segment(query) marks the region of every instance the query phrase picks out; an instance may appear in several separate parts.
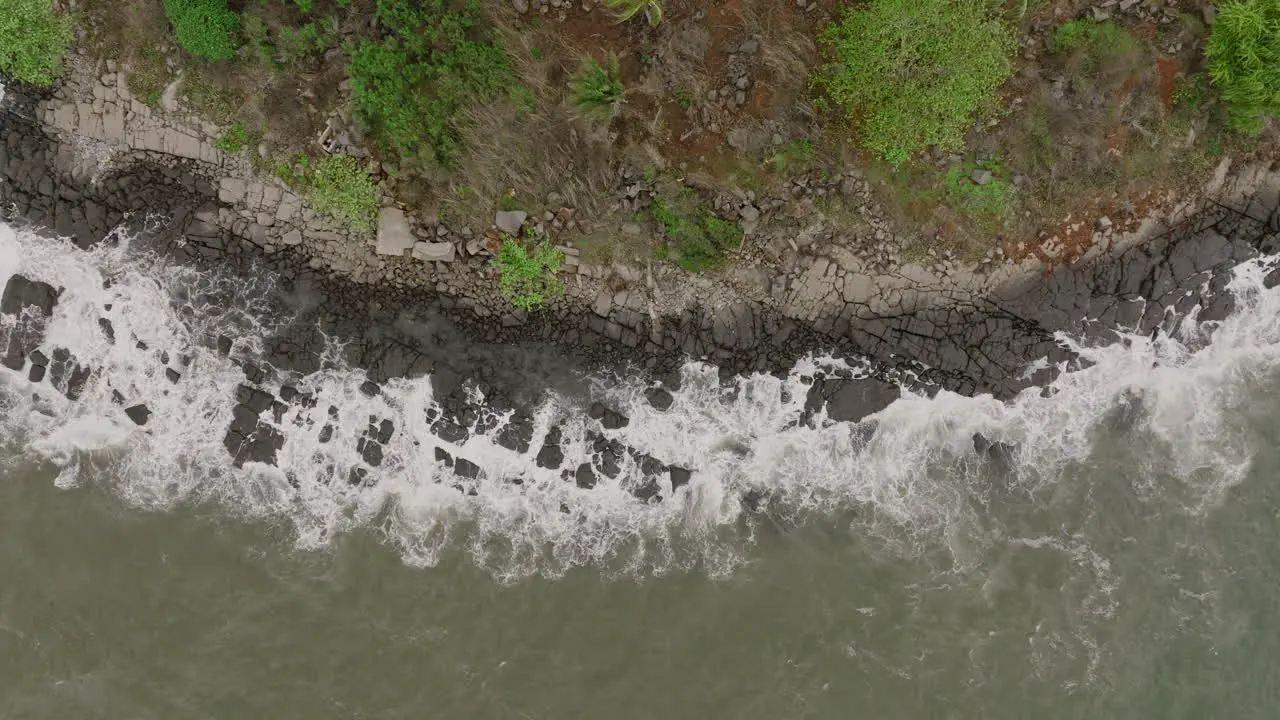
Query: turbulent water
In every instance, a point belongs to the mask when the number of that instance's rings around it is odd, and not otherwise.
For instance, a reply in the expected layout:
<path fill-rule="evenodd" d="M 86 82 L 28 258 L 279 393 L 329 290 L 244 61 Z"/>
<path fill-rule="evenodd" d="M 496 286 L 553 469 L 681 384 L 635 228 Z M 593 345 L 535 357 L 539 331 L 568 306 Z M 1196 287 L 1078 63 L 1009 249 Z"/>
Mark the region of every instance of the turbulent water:
<path fill-rule="evenodd" d="M 372 399 L 360 391 L 365 373 L 341 364 L 338 337 L 324 370 L 296 381 L 300 389 L 345 412 L 331 443 L 291 411 L 278 422 L 285 438 L 277 465 L 234 468 L 222 443 L 243 371 L 206 341 L 229 334 L 243 357 L 281 320 L 257 312 L 272 280 L 217 277 L 170 264 L 120 239 L 89 252 L 0 225 L 0 287 L 15 273 L 63 288 L 45 340 L 98 369 L 75 403 L 6 369 L 0 374 L 0 718 L 211 718 L 627 717 L 839 718 L 1004 717 L 1275 717 L 1278 698 L 1280 528 L 1273 479 L 1280 464 L 1280 291 L 1263 288 L 1266 261 L 1242 265 L 1231 287 L 1238 310 L 1221 324 L 1184 323 L 1172 337 L 1130 337 L 1096 348 L 1062 337 L 1086 362 L 1012 401 L 911 393 L 860 424 L 802 420 L 807 382 L 844 362 L 811 357 L 782 378 L 758 374 L 725 388 L 713 367 L 689 363 L 671 409 L 659 412 L 644 401 L 645 381 L 602 374 L 580 378 L 631 421 L 605 434 L 661 461 L 693 470 L 690 483 L 646 504 L 625 489 L 637 466 L 588 490 L 534 464 L 538 447 L 517 454 L 476 433 L 459 447 L 431 435 L 423 414 L 434 405 L 430 379 L 392 380 Z M 565 426 L 567 468 L 589 453 L 585 431 L 599 428 L 574 397 L 548 390 L 535 419 L 535 439 L 555 422 Z M 364 486 L 323 480 L 347 475 L 367 416 L 393 419 L 398 432 Z M 470 458 L 483 470 L 469 496 L 433 455 L 437 446 Z M 981 460 L 973 450 L 975 432 L 1012 447 L 1007 459 Z M 140 429 L 126 418 L 115 393 L 151 408 L 153 420 Z M 105 315 L 118 337 L 140 340 L 108 343 L 97 323 Z M 762 513 L 747 508 L 750 490 L 770 499 Z"/>

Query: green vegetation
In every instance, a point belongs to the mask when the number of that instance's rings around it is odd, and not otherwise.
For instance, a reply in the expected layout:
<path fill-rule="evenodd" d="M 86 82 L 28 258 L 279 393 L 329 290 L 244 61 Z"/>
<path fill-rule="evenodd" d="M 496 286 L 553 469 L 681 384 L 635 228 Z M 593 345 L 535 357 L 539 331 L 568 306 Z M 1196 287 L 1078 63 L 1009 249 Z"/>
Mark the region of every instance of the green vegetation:
<path fill-rule="evenodd" d="M 221 60 L 234 56 L 237 48 L 236 34 L 240 26 L 240 16 L 228 8 L 225 0 L 164 0 L 164 11 L 174 27 L 179 45 L 193 56 L 211 60 Z"/>
<path fill-rule="evenodd" d="M 642 12 L 651 27 L 659 25 L 663 17 L 663 9 L 661 0 L 605 0 L 608 7 L 613 10 L 619 22 L 626 22 Z"/>
<path fill-rule="evenodd" d="M 1086 59 L 1087 71 L 1093 73 L 1118 62 L 1123 56 L 1141 52 L 1140 42 L 1123 26 L 1112 21 L 1100 22 L 1086 18 L 1067 22 L 1055 27 L 1050 40 L 1051 49 L 1056 52 L 1082 51 Z"/>
<path fill-rule="evenodd" d="M 1251 133 L 1261 132 L 1264 116 L 1280 114 L 1280 0 L 1233 0 L 1220 5 L 1206 49 L 1210 75 L 1228 105 L 1230 124 L 1235 129 Z"/>
<path fill-rule="evenodd" d="M 544 240 L 538 242 L 531 248 L 508 235 L 501 245 L 495 261 L 500 271 L 500 291 L 517 307 L 529 312 L 538 309 L 548 300 L 562 295 L 564 290 L 562 282 L 556 275 L 563 261 L 563 253 Z"/>
<path fill-rule="evenodd" d="M 533 112 L 535 108 L 535 96 L 531 88 L 523 85 L 517 85 L 512 87 L 509 94 L 512 101 L 516 108 L 519 115 L 527 115 Z"/>
<path fill-rule="evenodd" d="M 7 0 L 5 9 L 0 12 L 0 72 L 12 77 L 20 82 L 36 85 L 49 85 L 61 71 L 61 59 L 74 36 L 71 18 L 53 13 L 51 0 Z"/>
<path fill-rule="evenodd" d="M 326 156 L 317 160 L 305 155 L 297 154 L 283 160 L 277 160 L 273 173 L 303 193 L 308 205 L 315 210 L 325 214 L 352 228 L 365 231 L 373 229 L 377 212 L 377 185 L 374 179 L 362 169 L 355 158 L 345 155 Z"/>
<path fill-rule="evenodd" d="M 984 160 L 974 163 L 955 163 L 948 169 L 944 181 L 945 192 L 950 202 L 970 216 L 980 220 L 997 220 L 1008 216 L 1014 204 L 1015 189 L 1008 180 L 1006 172 L 1001 164 L 992 160 Z M 974 171 L 991 173 L 985 183 L 981 185 L 972 179 Z"/>
<path fill-rule="evenodd" d="M 652 210 L 654 218 L 662 225 L 666 236 L 666 245 L 660 249 L 660 255 L 673 260 L 682 268 L 692 273 L 720 267 L 724 262 L 726 254 L 740 247 L 743 239 L 743 231 L 737 223 L 722 219 L 697 205 L 696 200 L 685 190 L 670 197 L 655 197 Z"/>
<path fill-rule="evenodd" d="M 373 228 L 377 211 L 377 186 L 373 178 L 359 166 L 356 159 L 346 155 L 325 156 L 316 164 L 310 175 L 306 198 L 311 207 L 320 212 L 325 213 L 355 229 L 369 230 Z"/>
<path fill-rule="evenodd" d="M 234 125 L 216 139 L 215 146 L 220 150 L 224 152 L 237 152 L 250 143 L 250 137 L 248 132 L 240 125 Z"/>
<path fill-rule="evenodd" d="M 611 118 L 615 108 L 622 100 L 624 92 L 624 86 L 620 78 L 619 62 L 616 56 L 610 56 L 603 64 L 594 60 L 588 60 L 583 66 L 572 82 L 573 103 L 583 115 L 602 121 L 606 121 Z"/>
<path fill-rule="evenodd" d="M 238 94 L 211 82 L 206 75 L 198 72 L 191 72 L 182 83 L 182 95 L 184 103 L 194 112 L 220 125 L 226 125 L 234 122 L 238 114 L 243 97 Z M 159 86 L 156 97 L 157 102 L 164 86 Z"/>
<path fill-rule="evenodd" d="M 276 46 L 285 63 L 295 62 L 312 55 L 322 52 L 330 47 L 331 39 L 328 33 L 330 29 L 330 21 L 325 18 L 319 21 L 307 23 L 299 28 L 281 27 L 278 32 Z"/>
<path fill-rule="evenodd" d="M 775 172 L 782 174 L 791 166 L 805 161 L 811 158 L 814 153 L 812 141 L 807 138 L 801 138 L 784 143 L 777 147 L 773 155 L 768 161 L 774 165 Z"/>
<path fill-rule="evenodd" d="M 424 156 L 446 167 L 456 158 L 461 144 L 459 110 L 472 99 L 490 100 L 507 86 L 511 72 L 509 61 L 502 48 L 479 29 L 480 1 L 468 0 L 455 10 L 448 0 L 377 0 L 377 18 L 392 33 L 382 40 L 362 40 L 351 49 L 350 73 L 356 109 L 389 155 L 407 158 Z"/>
<path fill-rule="evenodd" d="M 253 49 L 256 56 L 265 64 L 274 65 L 275 48 L 270 39 L 270 28 L 259 16 L 246 14 L 242 18 L 243 33 L 248 45 Z"/>
<path fill-rule="evenodd" d="M 999 87 L 1012 73 L 1013 35 L 985 0 L 873 0 L 868 4 L 846 9 L 841 17 L 820 33 L 826 63 L 814 74 L 814 86 L 842 109 L 855 126 L 862 144 L 895 165 L 932 144 L 950 150 L 964 146 L 964 135 L 981 112 L 994 108 Z"/>

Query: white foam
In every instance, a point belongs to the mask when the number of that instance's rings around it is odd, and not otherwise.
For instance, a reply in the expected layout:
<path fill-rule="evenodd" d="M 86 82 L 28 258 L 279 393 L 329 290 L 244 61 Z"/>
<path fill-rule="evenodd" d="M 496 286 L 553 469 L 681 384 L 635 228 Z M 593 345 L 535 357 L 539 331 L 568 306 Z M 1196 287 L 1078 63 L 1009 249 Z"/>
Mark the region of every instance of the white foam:
<path fill-rule="evenodd" d="M 534 463 L 544 431 L 559 422 L 568 444 L 564 466 L 571 469 L 591 456 L 585 431 L 600 427 L 562 397 L 548 396 L 536 415 L 533 445 L 521 455 L 475 433 L 458 447 L 432 435 L 424 413 L 434 403 L 429 379 L 392 380 L 372 399 L 360 392 L 364 372 L 339 366 L 305 377 L 297 386 L 317 399 L 314 411 L 291 408 L 278 425 L 286 436 L 276 467 L 233 468 L 222 443 L 242 371 L 200 341 L 223 332 L 238 339 L 236 353 L 252 353 L 272 321 L 214 303 L 217 293 L 249 298 L 270 290 L 261 277 L 254 288 L 171 264 L 129 248 L 128 238 L 89 252 L 0 226 L 0 288 L 15 272 L 65 288 L 49 325 L 46 347 L 66 347 L 84 364 L 98 369 L 78 402 L 65 402 L 45 384 L 35 388 L 8 370 L 0 434 L 64 468 L 61 486 L 89 480 L 108 483 L 127 503 L 158 511 L 183 503 L 213 501 L 246 516 L 288 519 L 302 548 L 320 548 L 354 527 L 377 527 L 409 564 L 432 565 L 448 552 L 465 552 L 501 578 L 559 574 L 582 564 L 646 574 L 690 567 L 723 574 L 741 563 L 754 529 L 740 498 L 751 488 L 769 493 L 777 514 L 796 518 L 858 510 L 863 529 L 904 545 L 955 538 L 955 529 L 976 522 L 975 509 L 994 493 L 1035 493 L 1054 484 L 1071 465 L 1085 462 L 1122 401 L 1139 396 L 1146 411 L 1133 431 L 1153 444 L 1135 484 L 1163 476 L 1176 477 L 1192 511 L 1211 505 L 1248 470 L 1251 449 L 1246 435 L 1229 418 L 1254 377 L 1275 367 L 1280 356 L 1280 292 L 1262 289 L 1262 263 L 1243 265 L 1232 285 L 1239 309 L 1208 340 L 1189 324 L 1178 339 L 1131 336 L 1106 347 L 1087 347 L 1065 336 L 1059 339 L 1093 363 L 1088 369 L 1061 374 L 1048 397 L 1032 389 L 1009 403 L 940 391 L 933 399 L 908 393 L 877 416 L 874 435 L 846 423 L 800 424 L 808 379 L 839 364 L 827 357 L 803 360 L 784 379 L 762 374 L 739 379 L 736 393 L 726 393 L 713 367 L 691 362 L 683 368 L 683 388 L 665 413 L 648 406 L 640 382 L 596 377 L 596 390 L 631 421 L 627 427 L 603 433 L 662 461 L 693 470 L 692 482 L 674 494 L 664 476 L 661 503 L 641 503 L 623 486 L 640 474 L 629 457 L 619 478 L 585 490 Z M 369 486 L 348 486 L 347 473 L 360 464 L 355 445 L 370 416 L 392 419 L 397 429 Z M 994 483 L 971 450 L 975 432 L 1014 445 L 1015 476 Z M 434 459 L 437 446 L 480 465 L 482 478 L 462 482 Z M 151 423 L 139 429 L 126 419 L 113 391 L 154 411 Z M 330 404 L 342 410 L 332 442 L 318 442 Z M 97 323 L 104 315 L 113 322 L 117 342 L 108 344 Z M 168 383 L 159 350 L 184 378 Z M 86 456 L 111 470 L 90 478 Z M 459 481 L 477 492 L 471 497 L 452 488 Z M 965 551 L 957 540 L 952 547 L 962 565 Z"/>

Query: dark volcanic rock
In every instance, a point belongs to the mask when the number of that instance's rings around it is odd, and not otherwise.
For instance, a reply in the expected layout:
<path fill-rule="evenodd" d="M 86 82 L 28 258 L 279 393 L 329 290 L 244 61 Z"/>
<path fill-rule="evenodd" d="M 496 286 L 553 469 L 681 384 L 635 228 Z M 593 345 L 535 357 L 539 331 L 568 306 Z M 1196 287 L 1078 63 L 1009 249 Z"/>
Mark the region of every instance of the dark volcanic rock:
<path fill-rule="evenodd" d="M 27 308 L 34 308 L 40 311 L 41 315 L 47 316 L 51 314 L 59 294 L 52 286 L 43 282 L 30 280 L 20 275 L 14 275 L 7 282 L 0 300 L 0 314 L 16 315 Z"/>
<path fill-rule="evenodd" d="M 125 414 L 137 425 L 142 426 L 146 425 L 152 413 L 146 405 L 140 404 L 125 409 Z"/>
<path fill-rule="evenodd" d="M 525 453 L 529 450 L 533 434 L 533 419 L 527 416 L 517 414 L 510 417 L 506 425 L 497 433 L 495 441 L 498 445 L 521 454 Z"/>
<path fill-rule="evenodd" d="M 674 399 L 671 393 L 664 388 L 658 387 L 646 389 L 645 393 L 646 399 L 653 408 L 664 411 L 670 408 L 673 403 Z"/>
<path fill-rule="evenodd" d="M 242 404 L 238 404 L 233 409 L 233 419 L 224 438 L 224 445 L 232 456 L 234 465 L 239 468 L 247 462 L 274 464 L 279 450 L 283 446 L 284 438 L 276 429 L 260 421 L 257 412 Z"/>
<path fill-rule="evenodd" d="M 900 397 L 901 391 L 898 386 L 872 378 L 856 379 L 822 378 L 813 383 L 806 398 L 805 411 L 810 414 L 817 412 L 825 405 L 830 419 L 839 422 L 856 422 L 887 407 Z"/>
<path fill-rule="evenodd" d="M 992 442 L 980 433 L 974 433 L 972 440 L 975 451 L 980 458 L 991 461 L 997 466 L 1006 470 L 1012 469 L 1015 450 L 1013 446 L 1003 442 Z"/>
<path fill-rule="evenodd" d="M 588 411 L 589 418 L 600 420 L 603 427 L 608 430 L 619 429 L 629 424 L 628 418 L 598 402 L 594 402 L 590 407 Z"/>
<path fill-rule="evenodd" d="M 563 462 L 564 456 L 562 445 L 562 429 L 558 426 L 554 426 L 548 432 L 543 441 L 543 445 L 536 458 L 536 464 L 540 467 L 548 469 L 559 469 Z"/>
<path fill-rule="evenodd" d="M 688 484 L 692 475 L 691 471 L 687 469 L 675 466 L 669 467 L 669 473 L 672 486 L 673 492 L 683 486 Z"/>
<path fill-rule="evenodd" d="M 583 463 L 579 465 L 574 474 L 574 480 L 579 488 L 588 489 L 594 488 L 598 481 L 595 473 L 589 463 Z"/>

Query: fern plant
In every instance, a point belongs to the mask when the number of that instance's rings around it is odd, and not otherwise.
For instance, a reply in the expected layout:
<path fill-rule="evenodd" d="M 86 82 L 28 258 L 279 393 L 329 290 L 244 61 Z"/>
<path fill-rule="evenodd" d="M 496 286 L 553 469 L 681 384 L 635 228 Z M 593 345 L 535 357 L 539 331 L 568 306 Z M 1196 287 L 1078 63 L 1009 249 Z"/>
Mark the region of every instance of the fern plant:
<path fill-rule="evenodd" d="M 620 65 L 617 57 L 610 55 L 603 64 L 592 59 L 586 62 L 572 82 L 573 104 L 585 115 L 600 120 L 609 120 L 617 104 L 622 101 L 625 88 L 620 76 Z"/>
<path fill-rule="evenodd" d="M 1233 0 L 1220 6 L 1206 50 L 1210 75 L 1228 104 L 1230 125 L 1241 131 L 1256 133 L 1261 130 L 1264 116 L 1280 114 L 1280 0 Z"/>
<path fill-rule="evenodd" d="M 615 13 L 619 22 L 626 22 L 642 12 L 651 27 L 657 27 L 663 18 L 663 11 L 661 0 L 607 0 L 607 4 Z"/>

